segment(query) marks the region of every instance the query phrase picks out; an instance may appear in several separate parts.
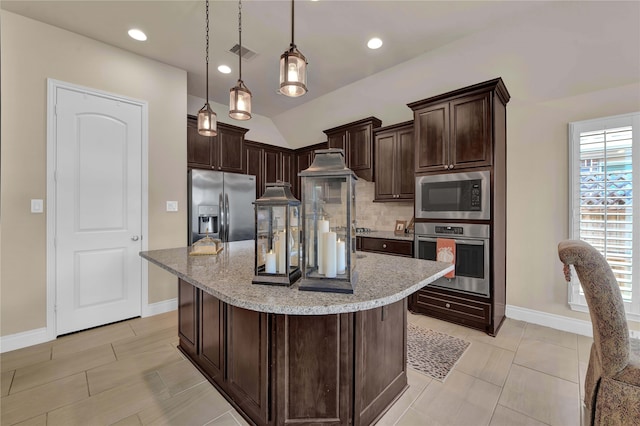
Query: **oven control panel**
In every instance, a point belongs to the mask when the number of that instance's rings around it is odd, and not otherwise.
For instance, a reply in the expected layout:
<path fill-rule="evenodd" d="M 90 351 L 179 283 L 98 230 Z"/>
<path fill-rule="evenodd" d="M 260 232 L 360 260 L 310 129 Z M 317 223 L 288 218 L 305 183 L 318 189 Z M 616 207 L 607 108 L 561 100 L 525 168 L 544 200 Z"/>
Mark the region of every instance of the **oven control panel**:
<path fill-rule="evenodd" d="M 435 233 L 437 234 L 458 235 L 462 235 L 464 234 L 463 227 L 453 226 L 435 226 Z"/>

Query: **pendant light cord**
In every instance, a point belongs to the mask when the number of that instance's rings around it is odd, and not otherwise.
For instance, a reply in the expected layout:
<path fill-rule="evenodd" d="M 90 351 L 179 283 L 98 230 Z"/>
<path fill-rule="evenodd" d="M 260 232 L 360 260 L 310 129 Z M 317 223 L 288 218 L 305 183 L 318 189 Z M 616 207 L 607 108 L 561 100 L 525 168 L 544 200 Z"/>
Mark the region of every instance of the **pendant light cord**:
<path fill-rule="evenodd" d="M 207 99 L 206 101 L 208 105 L 208 99 L 209 75 L 208 71 L 209 59 L 209 0 L 206 0 L 206 92 Z"/>
<path fill-rule="evenodd" d="M 294 0 L 292 0 L 291 5 L 291 48 L 295 48 L 294 37 Z"/>
<path fill-rule="evenodd" d="M 239 0 L 239 4 L 238 9 L 239 9 L 238 18 L 239 26 L 238 30 L 239 34 L 239 49 L 238 53 L 239 61 L 239 80 L 242 81 L 242 67 L 241 63 L 242 57 L 242 35 L 241 37 L 242 29 L 242 5 L 241 0 Z"/>

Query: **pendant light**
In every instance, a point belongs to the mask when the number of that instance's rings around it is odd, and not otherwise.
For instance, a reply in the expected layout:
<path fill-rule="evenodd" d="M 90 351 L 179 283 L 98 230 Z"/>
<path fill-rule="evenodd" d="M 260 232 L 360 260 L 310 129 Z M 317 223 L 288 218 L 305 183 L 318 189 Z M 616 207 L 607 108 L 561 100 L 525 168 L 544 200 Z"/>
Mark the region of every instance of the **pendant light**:
<path fill-rule="evenodd" d="M 230 90 L 230 105 L 229 116 L 234 119 L 239 120 L 249 120 L 251 117 L 251 93 L 242 81 L 242 40 L 241 36 L 242 30 L 242 5 L 241 0 L 238 2 L 239 42 L 238 58 L 239 64 L 239 78 L 235 87 Z"/>
<path fill-rule="evenodd" d="M 217 136 L 217 116 L 215 112 L 213 112 L 209 104 L 208 92 L 209 82 L 209 75 L 208 71 L 209 61 L 209 0 L 206 0 L 206 102 L 202 109 L 198 113 L 197 123 L 198 127 L 198 134 L 205 136 Z"/>
<path fill-rule="evenodd" d="M 307 92 L 306 81 L 306 68 L 307 64 L 306 59 L 302 53 L 297 48 L 294 42 L 294 0 L 291 0 L 291 39 L 290 48 L 281 55 L 280 62 L 280 92 L 285 95 L 291 97 L 297 97 L 303 95 Z"/>

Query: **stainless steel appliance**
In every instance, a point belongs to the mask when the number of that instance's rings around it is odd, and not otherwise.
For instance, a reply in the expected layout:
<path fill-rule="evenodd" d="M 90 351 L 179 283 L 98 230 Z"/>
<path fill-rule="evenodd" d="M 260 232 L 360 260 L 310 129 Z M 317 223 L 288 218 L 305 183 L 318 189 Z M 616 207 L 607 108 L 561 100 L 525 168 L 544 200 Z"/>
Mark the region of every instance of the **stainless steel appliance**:
<path fill-rule="evenodd" d="M 436 260 L 436 250 L 438 237 L 455 240 L 455 278 L 440 278 L 426 287 L 437 287 L 486 297 L 490 297 L 490 249 L 489 244 L 490 226 L 483 224 L 458 224 L 436 223 L 415 223 L 415 257 L 421 259 Z"/>
<path fill-rule="evenodd" d="M 415 186 L 415 218 L 423 219 L 462 220 L 490 220 L 490 170 L 469 172 L 450 172 L 441 174 L 417 176 Z"/>
<path fill-rule="evenodd" d="M 188 236 L 190 245 L 207 235 L 225 241 L 251 240 L 255 238 L 254 213 L 254 206 L 256 187 L 256 176 L 195 169 L 188 172 L 188 195 L 189 217 Z"/>

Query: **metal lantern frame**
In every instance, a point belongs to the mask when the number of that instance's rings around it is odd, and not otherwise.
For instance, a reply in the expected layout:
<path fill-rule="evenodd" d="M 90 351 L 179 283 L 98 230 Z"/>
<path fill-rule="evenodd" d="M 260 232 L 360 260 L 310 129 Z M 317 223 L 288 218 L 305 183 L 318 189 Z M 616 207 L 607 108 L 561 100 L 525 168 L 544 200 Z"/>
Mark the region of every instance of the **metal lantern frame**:
<path fill-rule="evenodd" d="M 254 269 L 255 273 L 252 284 L 260 284 L 289 286 L 297 281 L 301 277 L 300 260 L 300 201 L 293 196 L 290 184 L 285 182 L 278 182 L 274 183 L 267 183 L 264 194 L 254 202 L 255 208 L 255 242 Z M 281 212 L 284 216 L 282 226 L 276 223 L 276 219 Z M 292 263 L 292 257 L 297 257 L 297 265 Z M 280 260 L 284 254 L 284 265 Z M 280 244 L 284 243 L 284 249 Z M 284 241 L 280 240 L 284 237 Z"/>
<path fill-rule="evenodd" d="M 298 290 L 342 293 L 353 294 L 358 280 L 358 272 L 356 268 L 356 235 L 355 222 L 356 218 L 355 185 L 357 178 L 354 172 L 345 165 L 343 149 L 315 150 L 315 157 L 309 168 L 299 173 L 302 183 L 302 232 L 301 241 L 303 248 L 303 255 L 300 261 L 302 268 L 302 279 Z M 328 225 L 330 234 L 341 235 L 344 239 L 344 273 L 328 273 L 329 269 L 321 271 L 319 263 L 321 250 L 323 257 L 327 255 L 341 257 L 342 246 L 338 241 L 333 255 L 327 246 L 320 247 L 320 241 Z M 322 245 L 326 243 L 333 244 L 334 235 L 327 235 Z M 333 219 L 328 210 L 333 210 Z"/>

